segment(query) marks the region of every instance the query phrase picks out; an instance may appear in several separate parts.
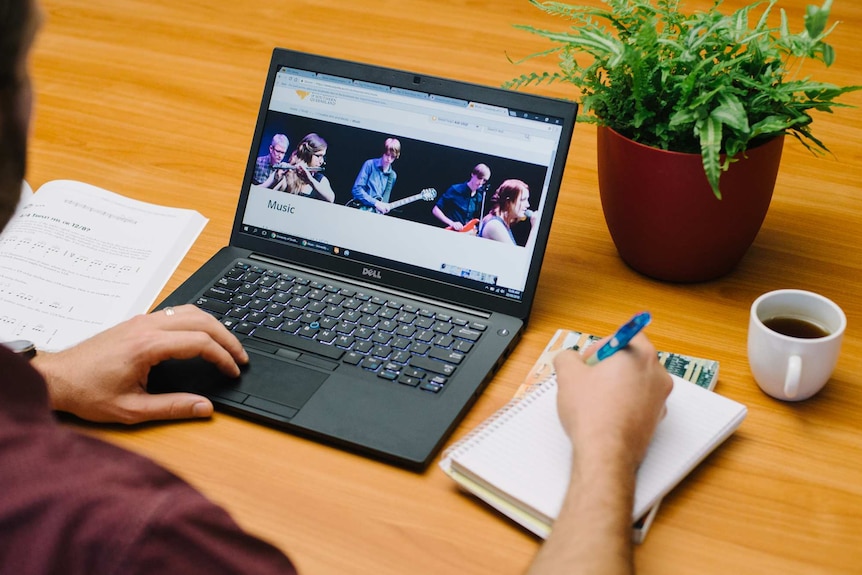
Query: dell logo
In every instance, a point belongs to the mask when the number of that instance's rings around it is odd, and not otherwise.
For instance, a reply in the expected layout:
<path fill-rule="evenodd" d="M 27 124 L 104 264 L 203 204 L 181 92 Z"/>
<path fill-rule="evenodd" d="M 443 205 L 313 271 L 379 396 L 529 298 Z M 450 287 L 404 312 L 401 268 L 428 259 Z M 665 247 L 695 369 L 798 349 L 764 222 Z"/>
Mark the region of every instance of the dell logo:
<path fill-rule="evenodd" d="M 374 278 L 379 280 L 382 276 L 380 271 L 372 268 L 363 267 L 362 271 L 362 275 Z"/>

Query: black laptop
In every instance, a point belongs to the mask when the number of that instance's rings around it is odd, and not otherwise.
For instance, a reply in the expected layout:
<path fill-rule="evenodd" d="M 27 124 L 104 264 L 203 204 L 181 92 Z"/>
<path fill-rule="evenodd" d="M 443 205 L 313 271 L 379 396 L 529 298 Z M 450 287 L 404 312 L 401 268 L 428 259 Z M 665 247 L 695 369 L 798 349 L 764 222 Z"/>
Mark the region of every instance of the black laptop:
<path fill-rule="evenodd" d="M 159 308 L 191 302 L 216 316 L 242 340 L 252 359 L 239 379 L 227 379 L 202 360 L 168 361 L 152 370 L 148 387 L 154 392 L 185 390 L 207 395 L 218 409 L 415 470 L 424 470 L 516 343 L 531 310 L 577 111 L 575 103 L 276 48 L 271 61 L 229 243 L 162 303 Z M 528 197 L 522 191 L 486 222 L 480 221 L 494 208 L 496 191 L 513 186 L 527 187 Z M 455 213 L 452 226 L 435 214 L 435 207 Z M 484 181 L 469 186 L 478 165 Z"/>

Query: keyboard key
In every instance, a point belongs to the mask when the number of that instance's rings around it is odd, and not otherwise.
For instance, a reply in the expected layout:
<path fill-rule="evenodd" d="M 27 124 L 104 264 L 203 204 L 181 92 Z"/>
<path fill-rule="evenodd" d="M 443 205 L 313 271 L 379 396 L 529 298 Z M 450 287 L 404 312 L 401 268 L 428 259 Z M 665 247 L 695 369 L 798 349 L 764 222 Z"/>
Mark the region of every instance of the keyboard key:
<path fill-rule="evenodd" d="M 398 382 L 405 385 L 416 387 L 420 384 L 421 380 L 414 377 L 407 376 L 403 374 L 398 378 Z"/>
<path fill-rule="evenodd" d="M 436 375 L 431 377 L 429 381 L 434 384 L 442 387 L 446 384 L 447 380 L 446 378 L 440 375 Z"/>
<path fill-rule="evenodd" d="M 434 324 L 433 329 L 436 333 L 447 334 L 452 330 L 453 326 L 451 323 L 445 322 L 438 322 Z"/>
<path fill-rule="evenodd" d="M 373 357 L 366 357 L 358 364 L 365 369 L 372 370 L 370 371 L 375 371 L 382 365 L 382 361 Z"/>
<path fill-rule="evenodd" d="M 364 354 L 369 353 L 373 349 L 374 345 L 371 341 L 362 340 L 356 342 L 353 349 L 357 352 Z"/>
<path fill-rule="evenodd" d="M 375 343 L 383 345 L 387 345 L 392 338 L 391 334 L 380 331 L 382 332 L 377 332 L 372 336 L 371 341 L 375 342 Z"/>
<path fill-rule="evenodd" d="M 411 356 L 409 352 L 402 350 L 396 350 L 390 357 L 391 361 L 403 364 L 408 362 Z"/>
<path fill-rule="evenodd" d="M 431 347 L 427 344 L 419 342 L 414 342 L 410 348 L 410 352 L 419 355 L 423 355 L 427 353 L 430 348 Z"/>
<path fill-rule="evenodd" d="M 415 356 L 410 359 L 410 365 L 423 370 L 442 375 L 449 376 L 454 372 L 456 368 L 454 365 L 426 357 Z"/>
<path fill-rule="evenodd" d="M 249 322 L 241 321 L 236 326 L 234 329 L 235 332 L 245 335 L 251 334 L 258 326 Z"/>
<path fill-rule="evenodd" d="M 465 354 L 469 353 L 472 348 L 474 344 L 469 342 L 465 340 L 457 340 L 455 344 L 452 349 L 459 351 Z"/>
<path fill-rule="evenodd" d="M 393 381 L 397 378 L 399 374 L 397 372 L 386 369 L 383 369 L 378 373 L 378 377 L 388 380 Z"/>
<path fill-rule="evenodd" d="M 248 313 L 248 309 L 243 307 L 233 307 L 226 315 L 234 319 L 243 319 Z"/>
<path fill-rule="evenodd" d="M 234 307 L 229 303 L 211 298 L 205 297 L 200 297 L 195 303 L 196 306 L 207 311 L 211 311 L 220 314 L 226 314 Z"/>
<path fill-rule="evenodd" d="M 437 348 L 435 347 L 429 352 L 428 357 L 456 365 L 460 364 L 464 358 L 464 354 L 460 352 L 444 349 Z"/>
<path fill-rule="evenodd" d="M 427 373 L 425 371 L 409 366 L 407 366 L 402 370 L 402 374 L 417 379 L 423 379 Z"/>
<path fill-rule="evenodd" d="M 316 339 L 320 342 L 326 344 L 332 344 L 335 339 L 336 339 L 337 335 L 333 330 L 324 329 L 318 333 Z"/>
<path fill-rule="evenodd" d="M 333 343 L 338 346 L 346 349 L 350 348 L 353 344 L 355 340 L 352 336 L 346 335 L 339 335 L 334 339 Z"/>
<path fill-rule="evenodd" d="M 233 296 L 233 291 L 229 289 L 222 287 L 217 286 L 213 286 L 205 292 L 204 296 L 226 302 L 230 300 Z"/>
<path fill-rule="evenodd" d="M 450 334 L 458 338 L 464 339 L 473 342 L 477 341 L 481 335 L 481 332 L 476 330 L 464 327 L 460 327 L 453 330 Z"/>

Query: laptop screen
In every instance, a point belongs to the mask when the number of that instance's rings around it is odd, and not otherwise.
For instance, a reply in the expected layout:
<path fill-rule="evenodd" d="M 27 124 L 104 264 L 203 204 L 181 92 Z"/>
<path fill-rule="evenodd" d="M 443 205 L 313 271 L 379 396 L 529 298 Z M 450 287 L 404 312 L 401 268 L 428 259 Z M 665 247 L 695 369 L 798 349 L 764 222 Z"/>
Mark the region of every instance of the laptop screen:
<path fill-rule="evenodd" d="M 548 230 L 539 233 L 540 220 L 547 229 L 551 217 L 541 218 L 544 209 L 552 211 L 574 119 L 550 115 L 540 110 L 505 106 L 498 101 L 503 90 L 485 89 L 492 101 L 448 94 L 435 92 L 434 88 L 447 82 L 415 75 L 407 87 L 386 82 L 387 76 L 378 69 L 361 78 L 290 65 L 276 65 L 271 74 L 252 152 L 235 234 L 257 238 L 305 252 L 307 262 L 316 256 L 359 264 L 363 279 L 380 280 L 389 272 L 432 280 L 437 284 L 519 302 L 525 297 L 531 273 L 539 273 L 534 258 L 541 259 Z"/>

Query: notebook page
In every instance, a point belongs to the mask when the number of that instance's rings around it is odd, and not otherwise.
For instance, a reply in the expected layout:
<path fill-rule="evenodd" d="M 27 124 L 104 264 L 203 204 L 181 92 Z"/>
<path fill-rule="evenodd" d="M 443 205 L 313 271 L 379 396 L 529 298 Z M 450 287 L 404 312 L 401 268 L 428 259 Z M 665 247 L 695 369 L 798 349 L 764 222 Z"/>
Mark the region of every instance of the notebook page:
<path fill-rule="evenodd" d="M 478 481 L 520 502 L 551 521 L 558 516 L 569 481 L 572 458 L 571 444 L 556 414 L 556 381 L 550 378 L 505 410 L 500 416 L 477 429 L 477 434 L 466 437 L 464 443 L 450 454 L 452 466 Z"/>
<path fill-rule="evenodd" d="M 658 425 L 641 466 L 638 471 L 634 506 L 635 512 L 648 509 L 656 500 L 668 492 L 678 483 L 721 443 L 731 435 L 741 423 L 747 412 L 747 408 L 741 404 L 672 375 L 674 382 L 674 387 L 666 403 L 668 410 L 667 415 Z"/>
<path fill-rule="evenodd" d="M 571 466 L 571 445 L 559 421 L 556 410 L 556 380 L 551 378 L 498 416 L 480 427 L 447 454 L 452 467 L 543 515 L 552 519 L 558 515 L 568 484 Z M 743 405 L 672 375 L 675 386 L 667 401 L 668 413 L 659 425 L 638 472 L 633 519 L 642 516 L 667 493 L 709 453 L 736 429 L 746 414 L 746 409 Z"/>

